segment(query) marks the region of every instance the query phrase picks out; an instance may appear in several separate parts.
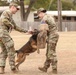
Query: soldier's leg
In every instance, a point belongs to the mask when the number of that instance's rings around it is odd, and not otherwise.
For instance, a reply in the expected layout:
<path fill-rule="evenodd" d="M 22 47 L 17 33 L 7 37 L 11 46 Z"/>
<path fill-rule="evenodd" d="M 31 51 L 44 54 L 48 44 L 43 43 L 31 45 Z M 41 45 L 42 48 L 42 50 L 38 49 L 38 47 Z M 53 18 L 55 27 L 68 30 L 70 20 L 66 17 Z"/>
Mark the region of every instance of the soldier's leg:
<path fill-rule="evenodd" d="M 13 40 L 11 40 L 5 44 L 8 46 L 6 46 L 8 53 L 9 62 L 11 69 L 15 68 L 15 53 L 14 44 Z"/>
<path fill-rule="evenodd" d="M 0 41 L 0 74 L 3 74 L 4 72 L 4 70 L 6 62 L 7 55 L 7 51 L 2 41 Z"/>
<path fill-rule="evenodd" d="M 43 67 L 39 67 L 39 71 L 40 70 L 44 72 L 47 72 L 47 70 L 50 66 L 51 61 L 49 57 L 48 59 L 48 54 L 50 46 L 49 47 L 49 42 L 47 45 L 47 49 L 46 52 L 47 50 L 46 55 L 46 59 L 44 63 L 44 66 Z"/>
<path fill-rule="evenodd" d="M 57 34 L 53 35 L 53 36 L 50 40 L 50 49 L 48 53 L 49 58 L 51 59 L 52 71 L 53 73 L 57 73 L 57 61 L 56 48 L 59 36 L 60 35 Z"/>
<path fill-rule="evenodd" d="M 51 60 L 52 70 L 54 70 L 52 71 L 57 70 L 57 60 L 56 49 L 55 51 L 56 47 L 56 43 L 51 43 L 50 45 L 50 49 L 52 50 L 49 51 L 49 55 L 48 55 Z"/>
<path fill-rule="evenodd" d="M 47 46 L 46 55 L 46 60 L 44 64 L 44 66 L 48 69 L 50 66 L 51 61 L 48 55 L 49 53 L 50 48 L 50 44 L 48 43 L 47 42 Z"/>
<path fill-rule="evenodd" d="M 53 73 L 57 73 L 57 60 L 56 51 L 56 47 L 59 36 L 57 33 L 57 35 L 53 35 L 53 37 L 50 37 L 50 38 L 47 45 L 47 49 L 46 56 L 46 60 L 44 64 L 44 67 L 38 69 L 45 72 L 47 72 L 47 70 L 50 66 L 50 62 L 52 65 L 52 69 Z"/>
<path fill-rule="evenodd" d="M 47 46 L 46 59 L 46 60 L 43 67 L 39 67 L 39 71 L 40 70 L 44 72 L 47 72 L 47 70 L 50 66 L 50 63 L 52 63 L 52 68 L 53 70 L 57 70 L 57 59 L 56 52 L 54 48 L 56 47 L 56 44 L 54 43 L 48 43 Z"/>
<path fill-rule="evenodd" d="M 15 70 L 15 54 L 14 43 L 11 37 L 9 36 L 7 37 L 2 39 L 4 44 L 5 44 L 5 46 L 7 50 L 9 61 L 9 65 L 10 63 L 11 70 Z"/>

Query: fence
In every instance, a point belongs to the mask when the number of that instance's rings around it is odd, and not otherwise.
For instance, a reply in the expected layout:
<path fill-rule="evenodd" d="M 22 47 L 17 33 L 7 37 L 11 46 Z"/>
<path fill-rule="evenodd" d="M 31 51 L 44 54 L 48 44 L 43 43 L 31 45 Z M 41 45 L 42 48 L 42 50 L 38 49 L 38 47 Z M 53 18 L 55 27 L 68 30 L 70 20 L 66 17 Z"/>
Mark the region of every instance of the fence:
<path fill-rule="evenodd" d="M 28 31 L 30 27 L 33 29 L 38 29 L 38 27 L 40 23 L 41 22 L 28 22 L 22 21 L 20 22 L 16 21 L 16 24 L 21 27 L 27 29 Z M 62 22 L 62 26 L 60 27 L 62 27 L 62 31 L 76 31 L 76 22 Z M 56 22 L 58 29 L 59 30 L 58 22 L 57 24 Z"/>
<path fill-rule="evenodd" d="M 29 30 L 31 26 L 32 31 L 34 29 L 38 29 L 38 27 L 40 23 L 41 22 L 28 22 L 22 21 L 20 22 L 16 21 L 16 24 L 21 27 L 27 30 Z"/>
<path fill-rule="evenodd" d="M 76 22 L 62 22 L 62 31 L 76 31 Z"/>

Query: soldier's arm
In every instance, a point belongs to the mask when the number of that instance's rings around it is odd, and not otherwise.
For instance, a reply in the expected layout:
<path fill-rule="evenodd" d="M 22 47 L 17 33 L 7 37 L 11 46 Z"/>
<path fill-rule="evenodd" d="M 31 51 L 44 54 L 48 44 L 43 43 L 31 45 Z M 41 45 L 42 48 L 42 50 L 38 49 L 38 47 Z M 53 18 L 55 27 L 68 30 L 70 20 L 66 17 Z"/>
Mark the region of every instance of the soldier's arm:
<path fill-rule="evenodd" d="M 3 18 L 2 21 L 3 24 L 10 28 L 11 27 L 13 27 L 13 25 L 9 20 L 9 18 Z"/>
<path fill-rule="evenodd" d="M 10 18 L 10 14 L 7 10 L 3 12 L 1 16 L 2 23 L 8 27 L 11 28 L 9 27 L 13 27 L 13 23 L 12 25 Z"/>
<path fill-rule="evenodd" d="M 56 26 L 56 24 L 54 18 L 51 16 L 47 16 L 45 19 L 46 23 L 52 27 Z"/>
<path fill-rule="evenodd" d="M 12 22 L 14 26 L 14 29 L 20 32 L 27 32 L 25 29 L 21 28 L 18 26 L 16 24 L 12 18 Z"/>
<path fill-rule="evenodd" d="M 46 35 L 49 35 L 49 32 L 52 31 L 57 31 L 57 27 L 54 19 L 52 16 L 47 16 L 43 19 L 45 19 L 45 21 L 48 25 L 49 31 L 48 29 L 48 34 Z"/>

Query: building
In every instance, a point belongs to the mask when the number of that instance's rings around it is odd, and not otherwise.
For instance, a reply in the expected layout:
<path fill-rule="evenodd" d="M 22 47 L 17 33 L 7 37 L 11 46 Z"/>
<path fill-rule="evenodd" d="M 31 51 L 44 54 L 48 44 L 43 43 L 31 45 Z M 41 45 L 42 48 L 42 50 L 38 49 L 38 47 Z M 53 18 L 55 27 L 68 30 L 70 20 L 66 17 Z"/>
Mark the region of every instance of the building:
<path fill-rule="evenodd" d="M 76 11 L 62 11 L 62 22 L 66 21 L 69 22 L 67 21 L 74 22 L 76 21 Z M 49 14 L 49 15 L 54 17 L 56 22 L 58 21 L 58 11 L 48 11 L 45 13 Z M 34 20 L 38 19 L 37 16 L 36 10 L 34 13 L 35 18 L 36 19 Z M 38 20 L 37 20 L 37 21 L 38 21 Z"/>
<path fill-rule="evenodd" d="M 68 11 L 62 11 L 62 23 L 61 28 L 62 26 L 62 31 L 76 31 L 76 11 L 70 11 L 66 10 Z M 37 15 L 37 11 L 31 11 L 28 18 L 27 22 L 24 21 L 23 23 L 21 20 L 20 11 L 18 11 L 13 17 L 18 25 L 25 27 L 27 29 L 29 29 L 30 25 L 34 30 L 34 28 L 38 28 L 39 23 L 40 25 L 40 20 Z M 57 24 L 59 31 L 60 29 L 59 30 L 58 19 L 58 11 L 48 11 L 45 13 L 49 14 L 49 15 L 54 17 Z M 6 7 L 0 7 L 0 12 L 1 14 L 4 10 L 10 8 L 8 6 Z"/>
<path fill-rule="evenodd" d="M 72 11 L 66 10 L 68 11 L 62 11 L 62 25 L 61 28 L 62 26 L 62 31 L 76 31 L 76 11 Z M 49 15 L 54 17 L 57 24 L 58 26 L 58 11 L 48 11 L 45 13 L 49 14 Z M 35 18 L 34 21 L 38 21 L 36 22 L 40 21 L 37 16 L 37 11 L 35 11 L 34 14 Z M 59 26 L 58 27 L 59 29 Z"/>

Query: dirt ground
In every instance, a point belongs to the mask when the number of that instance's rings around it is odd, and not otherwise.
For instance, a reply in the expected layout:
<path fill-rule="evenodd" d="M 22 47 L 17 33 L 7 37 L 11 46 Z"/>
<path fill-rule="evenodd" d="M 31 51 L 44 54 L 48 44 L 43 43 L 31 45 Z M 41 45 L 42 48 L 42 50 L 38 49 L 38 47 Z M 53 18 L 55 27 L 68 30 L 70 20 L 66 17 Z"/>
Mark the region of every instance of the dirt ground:
<path fill-rule="evenodd" d="M 56 50 L 57 50 L 58 64 L 58 74 L 56 75 L 76 75 L 76 32 L 59 32 L 60 37 L 58 42 Z M 21 64 L 19 68 L 20 70 L 18 74 L 15 74 L 11 73 L 10 67 L 9 65 L 8 58 L 7 61 L 5 70 L 5 74 L 3 75 L 53 75 L 51 72 L 51 65 L 50 68 L 49 67 L 48 72 L 46 73 L 39 71 L 38 68 L 39 66 L 43 66 L 44 60 L 45 62 L 45 57 L 46 49 L 42 49 L 41 51 L 40 49 L 40 54 L 37 54 L 37 52 L 35 52 L 31 54 L 28 56 L 27 57 L 26 61 L 22 64 Z M 16 31 L 12 31 L 11 35 L 14 41 L 15 45 L 15 49 L 17 50 L 21 48 L 28 40 L 31 35 L 26 34 L 24 33 L 20 33 Z"/>

